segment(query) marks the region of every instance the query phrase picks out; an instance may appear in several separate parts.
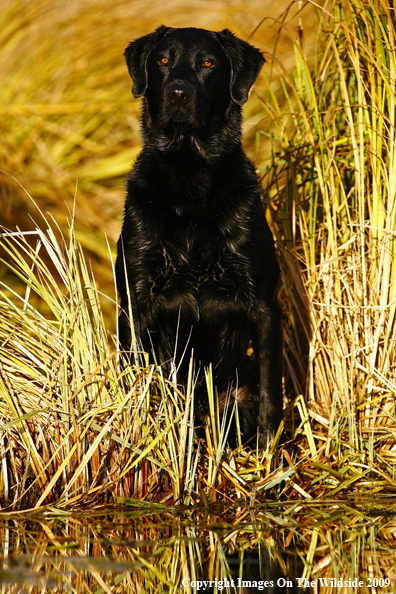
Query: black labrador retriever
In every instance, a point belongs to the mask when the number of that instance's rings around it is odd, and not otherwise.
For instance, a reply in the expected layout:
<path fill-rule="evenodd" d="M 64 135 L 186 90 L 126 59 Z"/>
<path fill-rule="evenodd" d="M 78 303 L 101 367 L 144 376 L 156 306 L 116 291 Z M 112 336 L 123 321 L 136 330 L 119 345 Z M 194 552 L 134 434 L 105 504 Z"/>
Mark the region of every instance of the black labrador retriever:
<path fill-rule="evenodd" d="M 263 447 L 277 428 L 282 416 L 282 335 L 280 310 L 276 297 L 279 270 L 272 236 L 265 218 L 257 176 L 241 145 L 241 110 L 265 60 L 258 50 L 226 30 L 215 32 L 193 28 L 172 28 L 161 26 L 152 33 L 131 42 L 125 52 L 134 97 L 143 96 L 142 113 L 143 148 L 128 179 L 124 222 L 118 245 L 116 272 L 122 310 L 119 320 L 120 343 L 125 351 L 131 351 L 132 334 L 130 320 L 144 350 L 154 353 L 158 362 L 166 365 L 169 374 L 173 360 L 178 369 L 178 383 L 186 385 L 192 348 L 197 368 L 212 365 L 222 413 L 228 399 L 237 399 L 239 421 L 244 441 L 259 433 L 259 445 Z M 195 385 L 195 416 L 197 425 L 204 423 L 208 406 L 202 370 Z M 235 445 L 235 425 L 230 434 L 230 442 Z M 254 358 L 246 353 L 253 346 Z"/>

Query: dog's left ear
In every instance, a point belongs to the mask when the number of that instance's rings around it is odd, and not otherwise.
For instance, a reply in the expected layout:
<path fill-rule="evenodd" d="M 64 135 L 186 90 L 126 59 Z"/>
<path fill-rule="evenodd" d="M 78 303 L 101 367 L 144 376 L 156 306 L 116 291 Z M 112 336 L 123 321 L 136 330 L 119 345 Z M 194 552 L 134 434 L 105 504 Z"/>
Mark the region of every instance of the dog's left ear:
<path fill-rule="evenodd" d="M 231 74 L 230 89 L 231 97 L 236 104 L 242 105 L 247 101 L 250 89 L 257 78 L 263 65 L 265 60 L 260 51 L 246 42 L 237 38 L 228 28 L 216 33 L 219 40 L 223 46 L 229 59 L 231 67 Z"/>
<path fill-rule="evenodd" d="M 154 32 L 139 38 L 129 44 L 124 53 L 129 73 L 133 81 L 132 93 L 135 98 L 142 96 L 146 90 L 148 82 L 147 78 L 148 60 L 152 51 L 163 36 L 170 28 L 161 24 Z"/>

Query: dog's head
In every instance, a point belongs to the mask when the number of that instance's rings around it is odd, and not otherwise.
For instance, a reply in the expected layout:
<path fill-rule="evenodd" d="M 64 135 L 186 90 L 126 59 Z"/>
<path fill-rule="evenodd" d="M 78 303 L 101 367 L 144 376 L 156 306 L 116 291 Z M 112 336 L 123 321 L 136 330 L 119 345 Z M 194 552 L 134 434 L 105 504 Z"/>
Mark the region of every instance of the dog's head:
<path fill-rule="evenodd" d="M 215 32 L 192 28 L 170 28 L 162 26 L 152 33 L 131 42 L 125 52 L 125 56 L 129 72 L 133 81 L 132 93 L 136 97 L 144 96 L 143 121 L 143 129 L 147 136 L 154 129 L 157 142 L 159 135 L 171 142 L 176 139 L 187 138 L 207 142 L 218 134 L 226 125 L 231 113 L 240 114 L 240 108 L 247 101 L 249 92 L 258 75 L 265 60 L 259 50 L 236 37 L 227 29 L 220 32 Z"/>

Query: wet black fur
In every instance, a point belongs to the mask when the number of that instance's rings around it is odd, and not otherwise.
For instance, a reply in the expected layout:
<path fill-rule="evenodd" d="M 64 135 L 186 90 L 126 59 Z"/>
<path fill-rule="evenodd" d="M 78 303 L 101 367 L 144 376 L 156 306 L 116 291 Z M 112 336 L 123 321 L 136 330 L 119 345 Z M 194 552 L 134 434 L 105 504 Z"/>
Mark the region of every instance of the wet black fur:
<path fill-rule="evenodd" d="M 238 409 L 244 439 L 256 435 L 258 426 L 261 446 L 276 429 L 282 417 L 282 336 L 280 311 L 276 298 L 279 270 L 272 236 L 264 215 L 257 176 L 241 145 L 241 108 L 265 60 L 258 50 L 226 30 L 215 32 L 192 28 L 178 29 L 161 26 L 154 32 L 131 43 L 124 53 L 136 97 L 143 96 L 142 113 L 143 148 L 128 179 L 124 223 L 119 241 L 116 270 L 122 310 L 119 320 L 120 343 L 126 351 L 131 350 L 131 336 L 126 269 L 135 330 L 145 350 L 151 353 L 153 347 L 158 361 L 170 369 L 170 360 L 176 355 L 178 383 L 186 385 L 192 347 L 196 364 L 201 370 L 195 392 L 197 424 L 204 421 L 207 405 L 202 368 L 213 364 L 215 382 L 223 404 L 227 391 L 238 385 Z M 254 359 L 246 355 L 250 343 L 254 348 Z"/>

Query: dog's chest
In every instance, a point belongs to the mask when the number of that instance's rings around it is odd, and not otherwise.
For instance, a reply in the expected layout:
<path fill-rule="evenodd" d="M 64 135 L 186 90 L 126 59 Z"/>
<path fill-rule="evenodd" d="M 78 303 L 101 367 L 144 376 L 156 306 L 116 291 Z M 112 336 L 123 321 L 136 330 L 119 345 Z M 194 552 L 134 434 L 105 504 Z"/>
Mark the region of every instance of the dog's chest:
<path fill-rule="evenodd" d="M 249 285 L 249 266 L 241 249 L 239 254 L 233 244 L 224 236 L 214 218 L 201 218 L 186 220 L 180 217 L 161 233 L 155 266 L 152 277 L 152 292 L 164 296 L 170 292 L 182 290 L 194 296 L 197 300 L 208 291 L 221 292 L 233 297 L 240 292 L 242 286 Z"/>
<path fill-rule="evenodd" d="M 168 273 L 173 274 L 184 273 L 189 270 L 193 271 L 200 277 L 205 277 L 223 257 L 225 242 L 215 219 L 209 216 L 203 217 L 191 217 L 175 216 L 170 219 L 169 225 L 164 225 L 160 238 L 165 267 Z"/>

